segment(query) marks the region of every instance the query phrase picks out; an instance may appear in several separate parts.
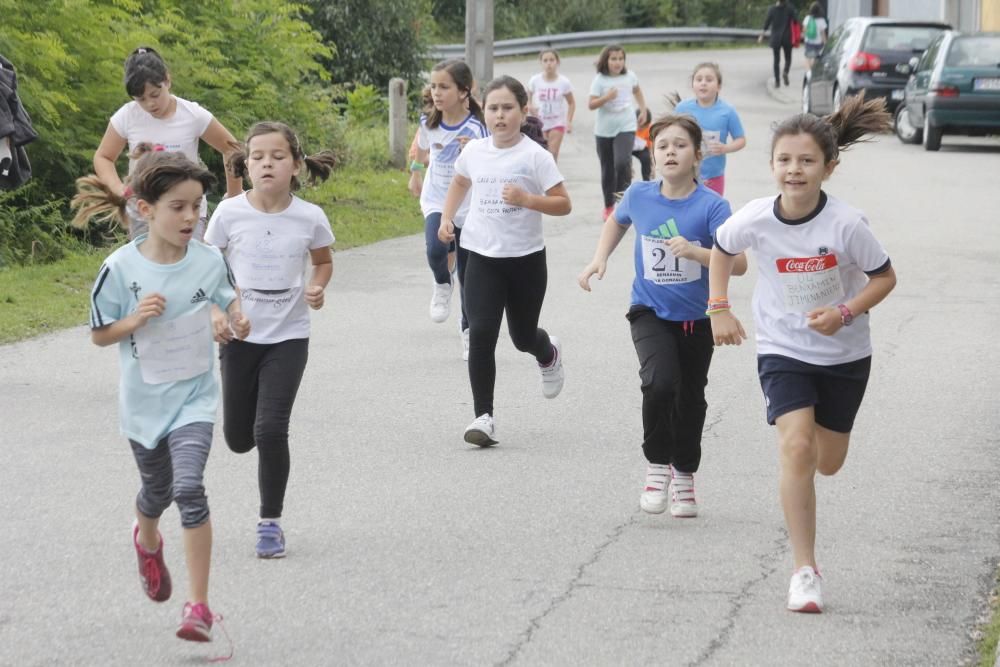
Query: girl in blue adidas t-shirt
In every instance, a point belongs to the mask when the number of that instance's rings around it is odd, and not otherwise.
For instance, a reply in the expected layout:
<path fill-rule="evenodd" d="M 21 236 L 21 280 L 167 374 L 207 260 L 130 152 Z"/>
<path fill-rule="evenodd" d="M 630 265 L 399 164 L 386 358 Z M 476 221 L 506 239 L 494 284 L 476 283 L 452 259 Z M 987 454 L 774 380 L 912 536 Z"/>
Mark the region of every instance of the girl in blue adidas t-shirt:
<path fill-rule="evenodd" d="M 697 511 L 693 480 L 701 459 L 701 438 L 707 407 L 705 389 L 713 348 L 712 331 L 705 311 L 708 295 L 707 267 L 717 228 L 728 218 L 732 210 L 726 201 L 697 181 L 703 135 L 695 118 L 683 115 L 668 115 L 656 121 L 650 129 L 654 163 L 663 181 L 634 182 L 604 225 L 593 259 L 578 277 L 579 286 L 590 292 L 590 276 L 604 277 L 608 259 L 631 226 L 635 228 L 635 274 L 628 317 L 639 362 L 642 394 L 643 450 L 648 462 L 646 481 L 639 503 L 644 512 L 660 514 L 669 506 L 673 517 L 696 517 Z M 740 255 L 732 272 L 738 275 L 746 272 L 746 258 Z"/>

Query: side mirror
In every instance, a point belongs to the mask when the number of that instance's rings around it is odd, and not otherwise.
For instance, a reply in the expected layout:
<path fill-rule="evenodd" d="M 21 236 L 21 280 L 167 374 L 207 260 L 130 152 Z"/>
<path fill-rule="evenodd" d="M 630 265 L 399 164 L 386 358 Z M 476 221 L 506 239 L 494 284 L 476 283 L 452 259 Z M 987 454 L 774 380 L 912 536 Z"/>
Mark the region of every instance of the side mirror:
<path fill-rule="evenodd" d="M 915 71 L 920 60 L 918 56 L 914 56 L 909 59 L 908 63 L 911 71 Z"/>

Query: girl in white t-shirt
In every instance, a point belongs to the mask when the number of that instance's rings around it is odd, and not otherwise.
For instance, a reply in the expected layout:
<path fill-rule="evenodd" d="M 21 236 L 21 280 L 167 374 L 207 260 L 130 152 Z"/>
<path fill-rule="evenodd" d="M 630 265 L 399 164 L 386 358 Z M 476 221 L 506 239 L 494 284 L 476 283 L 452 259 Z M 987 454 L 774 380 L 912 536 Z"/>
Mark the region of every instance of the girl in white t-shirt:
<path fill-rule="evenodd" d="M 530 113 L 540 118 L 548 149 L 557 161 L 564 133 L 572 132 L 572 121 L 575 114 L 575 101 L 569 79 L 558 73 L 560 58 L 555 49 L 542 50 L 539 56 L 543 71 L 532 76 L 529 80 L 527 88 L 531 99 Z"/>
<path fill-rule="evenodd" d="M 256 554 L 261 558 L 278 558 L 285 555 L 285 538 L 280 525 L 290 466 L 288 438 L 290 415 L 307 360 L 310 331 L 309 308 L 318 309 L 324 306 L 324 291 L 332 275 L 331 244 L 335 241 L 324 210 L 293 195 L 300 185 L 297 175 L 304 164 L 313 180 L 327 178 L 333 165 L 333 154 L 325 152 L 306 157 L 292 129 L 280 122 L 261 122 L 249 130 L 244 150 L 233 153 L 230 168 L 237 177 L 249 176 L 253 189 L 222 201 L 214 211 L 206 233 L 206 242 L 221 249 L 230 263 L 245 311 L 254 323 L 253 333 L 243 341 L 232 341 L 221 350 L 224 435 L 229 449 L 241 454 L 257 448 L 259 467 L 260 513 L 257 528 Z"/>
<path fill-rule="evenodd" d="M 821 581 L 815 558 L 816 505 L 815 474 L 834 475 L 846 458 L 852 428 L 868 381 L 872 351 L 869 332 L 869 311 L 883 300 L 895 286 L 896 278 L 887 253 L 873 235 L 864 213 L 822 191 L 821 186 L 839 163 L 839 151 L 861 140 L 867 134 L 887 131 L 892 123 L 881 99 L 865 102 L 862 96 L 850 97 L 839 112 L 821 119 L 809 114 L 796 115 L 776 126 L 771 153 L 771 168 L 781 194 L 749 202 L 718 229 L 710 261 L 708 311 L 716 345 L 740 344 L 747 334 L 731 311 L 727 296 L 728 280 L 737 254 L 749 249 L 756 256 L 760 279 L 755 288 L 753 311 L 757 334 L 758 370 L 767 408 L 767 422 L 777 425 L 780 463 L 780 495 L 792 549 L 795 570 L 790 585 L 786 608 L 800 612 L 821 612 L 823 607 Z"/>
<path fill-rule="evenodd" d="M 237 140 L 208 110 L 195 103 L 171 94 L 172 81 L 165 62 L 153 48 L 139 46 L 125 60 L 125 87 L 133 101 L 122 106 L 111 118 L 107 129 L 94 156 L 95 173 L 105 185 L 115 193 L 128 199 L 129 238 L 145 233 L 148 225 L 136 209 L 134 195 L 123 182 L 114 164 L 127 145 L 132 154 L 140 144 L 147 143 L 170 152 L 182 152 L 191 162 L 199 163 L 198 148 L 201 139 L 225 156 L 231 152 Z M 227 173 L 227 196 L 235 196 L 241 192 L 241 180 Z M 195 231 L 195 239 L 203 239 L 207 215 L 207 200 L 202 200 L 201 219 Z M 130 157 L 129 172 L 135 167 L 135 157 Z"/>
<path fill-rule="evenodd" d="M 564 378 L 560 342 L 537 326 L 546 287 L 547 273 L 541 215 L 567 215 L 571 209 L 570 199 L 551 153 L 522 134 L 529 98 L 522 84 L 511 77 L 503 76 L 493 80 L 484 90 L 486 120 L 492 137 L 470 141 L 455 164 L 455 174 L 444 203 L 439 234 L 442 243 L 456 239 L 454 220 L 462 202 L 472 196 L 460 244 L 468 253 L 465 288 L 470 326 L 469 374 L 476 418 L 465 431 L 464 440 L 483 447 L 496 444 L 493 409 L 496 370 L 495 351 L 502 319 L 506 312 L 509 334 L 516 348 L 535 357 L 540 368 L 543 396 L 554 399 L 562 389 Z"/>
<path fill-rule="evenodd" d="M 425 240 L 427 259 L 434 281 L 429 311 L 432 322 L 443 322 L 448 319 L 453 288 L 447 253 L 454 248 L 458 251 L 457 264 L 459 281 L 464 282 L 465 256 L 458 244 L 444 243 L 437 238 L 443 203 L 454 173 L 454 164 L 466 143 L 471 140 L 487 136 L 480 105 L 472 95 L 474 84 L 472 72 L 466 63 L 457 59 L 440 62 L 431 70 L 430 83 L 433 109 L 420 117 L 417 158 L 411 164 L 410 192 L 419 193 L 421 209 L 425 219 Z M 462 356 L 467 356 L 468 330 L 467 318 L 463 311 L 461 326 L 464 351 Z M 467 201 L 462 203 L 456 214 L 456 225 L 461 228 L 468 206 Z M 422 177 L 426 166 L 427 178 Z"/>

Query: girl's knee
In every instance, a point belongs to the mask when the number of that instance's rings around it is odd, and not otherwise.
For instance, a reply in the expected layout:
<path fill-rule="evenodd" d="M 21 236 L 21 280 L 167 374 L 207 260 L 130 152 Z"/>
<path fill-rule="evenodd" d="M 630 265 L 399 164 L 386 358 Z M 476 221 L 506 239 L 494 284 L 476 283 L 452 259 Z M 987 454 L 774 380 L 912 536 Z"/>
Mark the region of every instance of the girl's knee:
<path fill-rule="evenodd" d="M 815 468 L 817 461 L 817 452 L 815 443 L 811 433 L 797 432 L 785 434 L 779 439 L 780 454 L 783 463 L 797 469 Z"/>
<path fill-rule="evenodd" d="M 209 512 L 207 499 L 203 485 L 183 485 L 175 488 L 174 498 L 181 516 L 181 523 L 184 528 L 195 528 L 203 524 L 208 520 Z"/>

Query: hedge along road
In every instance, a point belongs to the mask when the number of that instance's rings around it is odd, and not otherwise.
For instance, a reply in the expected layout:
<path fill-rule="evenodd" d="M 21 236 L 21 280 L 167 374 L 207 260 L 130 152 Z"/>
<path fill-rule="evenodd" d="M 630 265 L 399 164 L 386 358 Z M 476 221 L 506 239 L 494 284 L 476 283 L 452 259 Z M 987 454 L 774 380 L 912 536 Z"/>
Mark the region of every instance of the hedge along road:
<path fill-rule="evenodd" d="M 601 204 L 591 114 L 584 105 L 593 71 L 591 58 L 566 58 L 561 69 L 574 83 L 580 111 L 560 162 L 576 209 L 568 218 L 548 220 L 549 289 L 541 323 L 563 339 L 568 383 L 558 400 L 542 400 L 537 369 L 502 336 L 498 352 L 497 419 L 501 445 L 489 451 L 469 448 L 460 436 L 473 415 L 455 320 L 436 326 L 426 316 L 431 283 L 419 235 L 338 253 L 326 308 L 315 314 L 311 357 L 292 423 L 293 470 L 284 518 L 290 556 L 274 563 L 255 559 L 256 457 L 230 454 L 218 433 L 206 480 L 216 530 L 211 602 L 231 634 L 240 664 L 951 664 L 971 654 L 970 631 L 992 579 L 998 548 L 998 350 L 995 260 L 1000 243 L 995 165 L 1000 148 L 990 140 L 950 140 L 932 155 L 887 136 L 846 154 L 828 189 L 867 211 L 899 274 L 899 287 L 873 314 L 875 365 L 846 466 L 838 477 L 818 481 L 818 550 L 829 611 L 819 617 L 790 614 L 782 608 L 792 565 L 778 500 L 775 432 L 765 425 L 752 345 L 718 350 L 710 376 L 704 462 L 696 481 L 703 514 L 694 521 L 642 515 L 637 506 L 643 478 L 637 364 L 624 317 L 632 274 L 629 246 L 620 248 L 593 294 L 574 284 L 598 238 Z M 176 598 L 156 606 L 139 592 L 129 531 L 138 477 L 127 445 L 117 431 L 117 352 L 92 346 L 79 328 L 0 348 L 0 402 L 4 429 L 0 478 L 6 533 L 0 545 L 0 662 L 7 664 L 184 664 L 225 648 L 220 632 L 213 647 L 188 645 L 172 637 L 186 585 L 177 513 L 169 509 L 162 524 Z M 775 191 L 767 164 L 770 122 L 796 111 L 795 101 L 766 94 L 770 52 L 755 49 L 637 54 L 628 58 L 656 111 L 668 89 L 685 91 L 693 65 L 708 58 L 722 63 L 725 96 L 741 113 L 750 143 L 730 158 L 727 193 L 734 206 Z M 735 306 L 749 322 L 750 278 L 733 283 Z M 518 61 L 495 67 L 526 80 L 536 62 Z"/>

